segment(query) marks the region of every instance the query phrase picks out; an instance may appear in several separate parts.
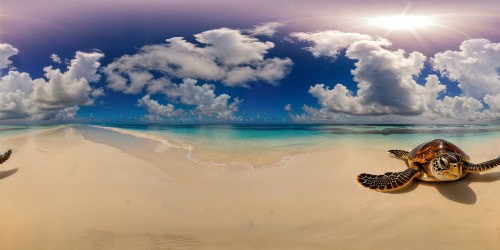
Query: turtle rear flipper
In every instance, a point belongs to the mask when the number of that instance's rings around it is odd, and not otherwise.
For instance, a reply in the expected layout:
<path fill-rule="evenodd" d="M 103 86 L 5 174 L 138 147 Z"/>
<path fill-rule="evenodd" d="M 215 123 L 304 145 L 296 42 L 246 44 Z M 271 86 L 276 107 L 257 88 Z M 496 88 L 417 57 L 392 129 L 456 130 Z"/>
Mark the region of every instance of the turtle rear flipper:
<path fill-rule="evenodd" d="M 407 186 L 420 172 L 412 168 L 409 168 L 401 172 L 388 172 L 382 175 L 375 175 L 363 173 L 358 175 L 357 178 L 358 183 L 365 187 L 378 191 L 383 192 L 388 192 L 398 190 L 403 188 Z"/>
<path fill-rule="evenodd" d="M 409 152 L 408 151 L 400 150 L 388 150 L 388 151 L 393 157 L 403 160 L 408 160 L 409 156 Z"/>
<path fill-rule="evenodd" d="M 490 160 L 482 163 L 476 164 L 474 164 L 466 162 L 463 164 L 463 168 L 465 172 L 482 172 L 490 170 L 495 167 L 499 165 L 500 165 L 500 157 L 495 158 L 497 159 Z"/>
<path fill-rule="evenodd" d="M 12 151 L 10 148 L 9 150 L 4 153 L 5 154 L 0 155 L 0 164 L 3 163 L 9 159 L 11 155 Z"/>

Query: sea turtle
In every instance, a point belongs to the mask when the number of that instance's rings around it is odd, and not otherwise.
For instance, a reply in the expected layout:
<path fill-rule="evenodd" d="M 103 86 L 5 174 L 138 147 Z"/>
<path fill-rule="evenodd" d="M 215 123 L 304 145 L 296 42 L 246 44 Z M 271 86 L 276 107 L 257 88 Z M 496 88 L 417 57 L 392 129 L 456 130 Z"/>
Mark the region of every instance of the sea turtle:
<path fill-rule="evenodd" d="M 10 158 L 12 151 L 10 148 L 9 150 L 8 150 L 4 153 L 1 155 L 0 156 L 0 164 L 4 163 L 6 161 Z"/>
<path fill-rule="evenodd" d="M 357 176 L 357 180 L 362 186 L 382 192 L 388 192 L 398 190 L 406 187 L 415 178 L 424 181 L 436 182 L 439 181 L 453 181 L 461 179 L 471 172 L 481 172 L 489 170 L 500 165 L 500 157 L 482 163 L 476 164 L 470 163 L 470 157 L 454 144 L 442 139 L 436 139 L 429 142 L 421 144 L 409 152 L 402 150 L 389 150 L 393 157 L 407 161 L 409 168 L 401 172 L 388 172 L 382 175 L 375 175 L 363 173 Z"/>

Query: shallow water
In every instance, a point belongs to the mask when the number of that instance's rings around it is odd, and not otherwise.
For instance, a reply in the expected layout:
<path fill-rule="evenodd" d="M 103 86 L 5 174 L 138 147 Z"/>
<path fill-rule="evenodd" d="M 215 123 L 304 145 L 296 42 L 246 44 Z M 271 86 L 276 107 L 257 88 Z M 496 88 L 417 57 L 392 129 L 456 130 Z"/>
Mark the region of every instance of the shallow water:
<path fill-rule="evenodd" d="M 2 138 L 19 135 L 39 130 L 47 129 L 55 126 L 36 126 L 8 125 L 0 125 L 0 139 Z"/>
<path fill-rule="evenodd" d="M 291 156 L 335 144 L 341 144 L 347 147 L 360 143 L 366 144 L 377 150 L 399 149 L 410 150 L 420 144 L 433 139 L 440 138 L 450 141 L 465 150 L 472 144 L 483 142 L 500 137 L 500 125 L 494 125 L 354 125 L 276 125 L 181 125 L 174 126 L 166 125 L 105 125 L 109 128 L 120 129 L 144 137 L 150 137 L 168 144 L 174 147 L 186 149 L 186 156 L 191 160 L 201 163 L 243 166 L 248 167 L 262 167 L 275 165 L 287 160 Z"/>
<path fill-rule="evenodd" d="M 111 127 L 120 128 L 138 132 L 146 133 L 173 139 L 187 141 L 196 145 L 208 146 L 215 149 L 229 152 L 268 151 L 287 149 L 297 147 L 317 146 L 345 140 L 375 140 L 382 142 L 413 145 L 437 138 L 441 138 L 453 141 L 467 142 L 500 137 L 500 125 L 367 125 L 304 125 L 192 125 L 188 126 L 148 125 L 112 125 Z"/>
<path fill-rule="evenodd" d="M 450 141 L 464 143 L 473 142 L 500 137 L 500 125 L 332 125 L 310 124 L 286 124 L 280 125 L 276 124 L 246 125 L 138 125 L 116 124 L 96 124 L 100 126 L 117 128 L 165 138 L 174 141 L 192 144 L 194 146 L 201 146 L 228 152 L 268 152 L 322 146 L 347 140 L 374 140 L 388 146 L 395 144 L 412 146 L 436 138 L 442 138 Z M 56 126 L 0 125 L 0 138 L 2 138 L 55 127 Z M 87 125 L 80 125 L 80 127 L 87 127 Z"/>

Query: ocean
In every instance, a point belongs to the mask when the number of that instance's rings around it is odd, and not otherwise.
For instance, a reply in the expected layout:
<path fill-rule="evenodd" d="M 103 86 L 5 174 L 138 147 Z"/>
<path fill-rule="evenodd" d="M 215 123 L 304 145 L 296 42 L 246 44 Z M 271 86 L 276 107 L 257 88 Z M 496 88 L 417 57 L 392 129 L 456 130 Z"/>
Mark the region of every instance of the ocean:
<path fill-rule="evenodd" d="M 294 155 L 316 150 L 331 145 L 340 146 L 355 149 L 356 145 L 368 145 L 382 154 L 391 149 L 399 149 L 410 150 L 422 143 L 438 138 L 447 140 L 466 150 L 472 145 L 482 142 L 487 143 L 490 139 L 500 138 L 500 125 L 342 125 L 300 124 L 230 125 L 121 125 L 100 124 L 99 126 L 128 131 L 137 135 L 147 135 L 165 142 L 172 146 L 187 149 L 187 158 L 200 163 L 231 165 L 239 169 L 279 165 Z M 117 140 L 114 146 L 122 146 L 127 139 Z M 91 136 L 95 133 L 86 133 L 87 137 Z"/>
<path fill-rule="evenodd" d="M 97 141 L 130 151 L 140 143 L 154 151 L 153 147 L 144 142 L 145 138 L 155 140 L 174 148 L 180 148 L 186 150 L 186 158 L 201 163 L 232 165 L 241 168 L 271 166 L 279 164 L 291 156 L 334 144 L 338 146 L 353 147 L 358 143 L 371 146 L 374 150 L 378 150 L 382 153 L 390 149 L 399 149 L 410 150 L 422 143 L 438 138 L 447 140 L 466 150 L 471 145 L 493 139 L 500 138 L 500 125 L 341 125 L 307 124 L 214 125 L 154 125 L 120 124 L 96 124 L 94 125 L 71 125 L 86 138 Z M 0 131 L 0 138 L 51 128 L 56 126 L 1 126 Z"/>
<path fill-rule="evenodd" d="M 500 137 L 500 125 L 336 125 L 314 124 L 282 124 L 218 125 L 148 125 L 126 124 L 94 124 L 98 126 L 116 128 L 160 136 L 173 139 L 185 140 L 195 144 L 202 144 L 222 150 L 237 151 L 268 150 L 283 149 L 291 147 L 314 146 L 345 139 L 354 140 L 377 140 L 396 143 L 413 144 L 436 138 L 441 138 L 454 141 L 474 141 L 489 138 Z M 0 127 L 0 138 L 60 126 L 60 125 L 37 126 L 5 125 Z"/>
<path fill-rule="evenodd" d="M 138 125 L 116 125 L 102 124 L 102 126 L 113 127 L 132 131 L 185 140 L 195 144 L 207 145 L 215 149 L 230 151 L 249 151 L 260 150 L 265 151 L 291 148 L 316 146 L 344 140 L 370 140 L 399 145 L 414 145 L 437 138 L 466 143 L 470 141 L 478 141 L 490 138 L 500 138 L 500 125 L 335 125 L 313 124 L 290 124 L 278 125 L 274 124 L 256 125 Z"/>

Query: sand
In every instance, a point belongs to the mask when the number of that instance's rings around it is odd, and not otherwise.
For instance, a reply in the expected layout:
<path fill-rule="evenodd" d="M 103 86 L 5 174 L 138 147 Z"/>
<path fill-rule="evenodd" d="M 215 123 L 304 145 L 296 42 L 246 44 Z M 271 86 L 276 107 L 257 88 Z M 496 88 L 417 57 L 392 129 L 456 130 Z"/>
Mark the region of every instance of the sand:
<path fill-rule="evenodd" d="M 500 169 L 481 174 L 475 174 L 456 182 L 432 184 L 417 182 L 399 193 L 379 193 L 363 188 L 356 183 L 355 176 L 361 172 L 382 173 L 388 171 L 403 170 L 405 166 L 401 161 L 391 158 L 374 143 L 344 142 L 294 156 L 278 166 L 237 171 L 228 171 L 217 165 L 198 164 L 187 159 L 185 149 L 169 147 L 163 143 L 145 138 L 122 141 L 120 147 L 113 146 L 116 142 L 104 143 L 109 139 L 92 140 L 77 128 L 68 126 L 1 140 L 0 151 L 12 148 L 14 153 L 8 161 L 0 166 L 0 249 L 424 249 L 498 249 L 500 245 Z M 484 143 L 468 144 L 462 147 L 477 162 L 497 157 L 500 139 L 493 138 Z"/>

